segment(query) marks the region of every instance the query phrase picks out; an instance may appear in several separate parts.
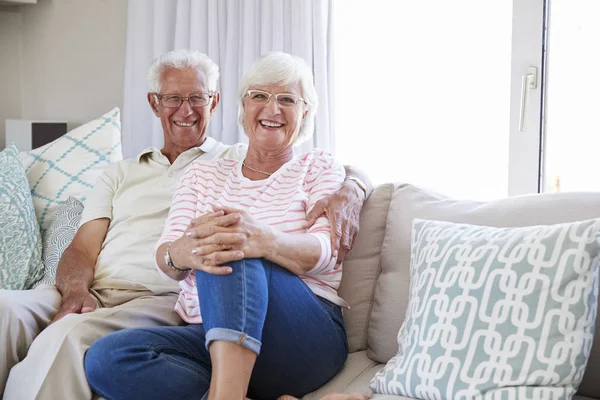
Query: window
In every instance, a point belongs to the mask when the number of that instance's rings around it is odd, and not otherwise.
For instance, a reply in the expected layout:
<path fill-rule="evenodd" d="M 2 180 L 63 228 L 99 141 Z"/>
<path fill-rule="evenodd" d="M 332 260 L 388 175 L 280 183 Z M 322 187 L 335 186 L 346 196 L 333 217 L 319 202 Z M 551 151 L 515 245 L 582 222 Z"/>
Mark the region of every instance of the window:
<path fill-rule="evenodd" d="M 346 0 L 334 2 L 335 99 L 336 155 L 345 163 L 362 166 L 375 182 L 402 181 L 424 186 L 455 197 L 487 199 L 548 190 L 600 189 L 593 177 L 595 151 L 600 143 L 598 123 L 593 119 L 600 101 L 594 94 L 600 89 L 600 78 L 594 73 L 600 65 L 600 51 L 596 50 L 600 29 L 594 22 L 600 14 L 600 2 L 593 0 L 502 1 L 488 2 L 477 0 L 369 1 Z"/>
<path fill-rule="evenodd" d="M 600 190 L 600 181 L 597 177 L 597 162 L 600 145 L 600 123 L 597 116 L 600 111 L 600 54 L 600 26 L 597 21 L 600 16 L 600 0 L 552 0 L 548 8 L 548 16 L 547 92 L 545 98 L 545 128 L 543 182 L 542 191 Z"/>

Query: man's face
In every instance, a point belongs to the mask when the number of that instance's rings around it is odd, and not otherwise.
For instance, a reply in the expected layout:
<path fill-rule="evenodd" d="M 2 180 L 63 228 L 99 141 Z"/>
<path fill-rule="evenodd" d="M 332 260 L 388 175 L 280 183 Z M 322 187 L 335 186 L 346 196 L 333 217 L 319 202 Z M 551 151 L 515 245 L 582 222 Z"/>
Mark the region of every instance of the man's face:
<path fill-rule="evenodd" d="M 206 82 L 205 74 L 194 69 L 178 69 L 170 68 L 163 71 L 161 79 L 161 89 L 157 96 L 153 93 L 148 93 L 148 100 L 156 116 L 160 118 L 164 134 L 165 149 L 181 152 L 200 145 L 205 141 L 205 133 L 210 121 L 212 114 L 219 102 L 219 94 L 215 93 L 209 100 L 208 104 L 203 106 L 193 106 L 186 100 L 178 107 L 166 106 L 161 103 L 169 105 L 172 101 L 166 101 L 169 97 L 174 96 L 189 97 L 194 95 L 199 96 L 210 94 Z"/>

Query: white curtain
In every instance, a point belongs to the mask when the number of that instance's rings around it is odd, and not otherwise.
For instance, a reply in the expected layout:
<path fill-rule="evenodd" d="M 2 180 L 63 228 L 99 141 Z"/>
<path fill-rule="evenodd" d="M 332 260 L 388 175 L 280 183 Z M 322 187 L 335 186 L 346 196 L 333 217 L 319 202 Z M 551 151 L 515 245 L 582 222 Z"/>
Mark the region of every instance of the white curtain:
<path fill-rule="evenodd" d="M 125 157 L 132 157 L 147 146 L 162 147 L 163 135 L 159 120 L 152 113 L 146 99 L 146 94 L 149 89 L 146 78 L 148 67 L 154 58 L 170 50 L 182 48 L 195 49 L 205 53 L 219 65 L 221 74 L 218 89 L 221 93 L 221 103 L 213 117 L 207 134 L 225 143 L 230 144 L 247 140 L 245 134 L 238 129 L 237 122 L 238 103 L 236 93 L 241 77 L 258 57 L 268 51 L 283 51 L 302 57 L 312 66 L 320 104 L 315 123 L 314 138 L 301 146 L 299 151 L 306 151 L 314 146 L 333 152 L 332 83 L 331 23 L 332 0 L 129 0 L 123 114 L 123 148 Z"/>

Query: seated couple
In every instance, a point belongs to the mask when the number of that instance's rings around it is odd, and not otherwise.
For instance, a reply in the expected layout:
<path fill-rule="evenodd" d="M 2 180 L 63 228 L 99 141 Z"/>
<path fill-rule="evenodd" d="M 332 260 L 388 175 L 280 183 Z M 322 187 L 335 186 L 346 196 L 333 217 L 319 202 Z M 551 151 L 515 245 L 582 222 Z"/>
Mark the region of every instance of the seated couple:
<path fill-rule="evenodd" d="M 108 399 L 244 399 L 271 399 L 300 397 L 319 388 L 339 372 L 347 358 L 348 350 L 341 308 L 347 305 L 336 293 L 342 276 L 341 260 L 351 245 L 358 226 L 358 214 L 368 191 L 359 178 L 347 179 L 344 167 L 319 149 L 302 155 L 294 154 L 293 145 L 311 136 L 317 101 L 311 70 L 302 60 L 284 53 L 271 53 L 259 58 L 244 77 L 239 93 L 241 104 L 239 121 L 249 138 L 249 145 L 228 147 L 204 136 L 220 96 L 215 90 L 219 68 L 203 54 L 182 49 L 160 56 L 151 66 L 149 74 L 152 91 L 147 97 L 164 130 L 165 144 L 163 150 L 147 149 L 136 159 L 116 163 L 103 173 L 87 202 L 80 229 L 60 261 L 56 287 L 48 285 L 29 291 L 0 291 L 0 329 L 8 351 L 0 366 L 0 390 L 4 389 L 4 398 L 91 399 L 91 390 Z M 330 394 L 327 399 L 364 399 L 361 394 Z"/>

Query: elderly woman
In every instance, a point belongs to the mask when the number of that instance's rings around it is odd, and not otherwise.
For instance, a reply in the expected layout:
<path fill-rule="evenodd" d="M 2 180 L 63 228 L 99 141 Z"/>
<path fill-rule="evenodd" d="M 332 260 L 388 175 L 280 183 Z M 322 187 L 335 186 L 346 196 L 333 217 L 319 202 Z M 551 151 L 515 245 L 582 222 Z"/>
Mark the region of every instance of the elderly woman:
<path fill-rule="evenodd" d="M 344 181 L 344 167 L 320 149 L 297 156 L 292 146 L 312 135 L 317 98 L 310 69 L 303 60 L 284 53 L 270 53 L 257 60 L 243 79 L 239 95 L 241 102 L 239 121 L 249 138 L 248 153 L 242 162 L 226 159 L 214 161 L 195 161 L 188 169 L 175 192 L 162 237 L 156 245 L 155 258 L 160 271 L 180 282 L 181 292 L 175 309 L 189 325 L 185 326 L 125 330 L 101 339 L 90 348 L 85 359 L 90 384 L 96 392 L 110 399 L 153 398 L 242 399 L 247 395 L 253 398 L 274 399 L 285 394 L 301 396 L 320 387 L 338 373 L 346 360 L 348 349 L 341 309 L 347 304 L 336 294 L 343 271 L 336 264 L 337 253 L 331 247 L 329 219 L 322 215 L 310 227 L 306 217 L 316 202 L 338 190 Z M 207 262 L 197 266 L 196 256 L 228 252 L 240 260 L 217 266 L 218 260 L 206 257 Z M 204 218 L 230 215 L 230 227 L 208 227 L 200 223 Z M 219 245 L 219 234 L 233 232 L 239 233 L 241 245 Z M 207 246 L 198 247 L 199 237 L 210 239 Z"/>

